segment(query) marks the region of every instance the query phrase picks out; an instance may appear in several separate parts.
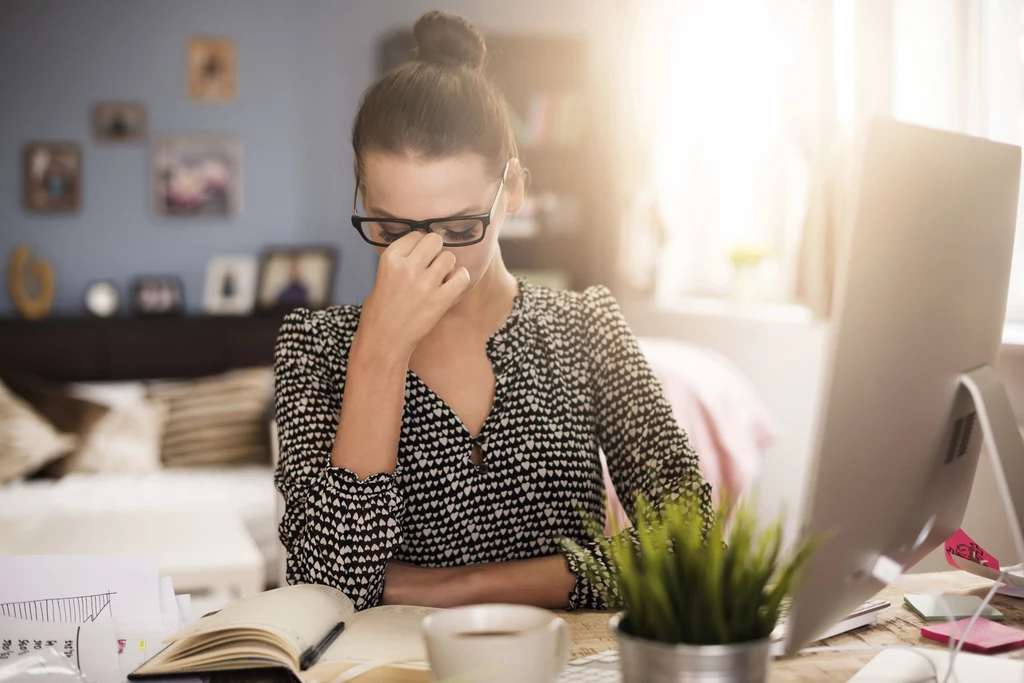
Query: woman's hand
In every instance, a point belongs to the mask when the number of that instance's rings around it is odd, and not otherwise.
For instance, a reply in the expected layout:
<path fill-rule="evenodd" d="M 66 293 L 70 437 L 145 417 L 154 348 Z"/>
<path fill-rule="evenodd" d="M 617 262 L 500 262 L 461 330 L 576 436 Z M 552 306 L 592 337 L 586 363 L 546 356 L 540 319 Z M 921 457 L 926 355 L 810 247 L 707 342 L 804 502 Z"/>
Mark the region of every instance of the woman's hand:
<path fill-rule="evenodd" d="M 442 250 L 443 242 L 439 235 L 411 232 L 390 245 L 382 254 L 374 288 L 364 304 L 359 325 L 349 351 L 342 410 L 331 454 L 331 465 L 350 470 L 362 480 L 376 473 L 390 473 L 395 470 L 404 405 L 405 384 L 409 360 L 416 346 L 433 328 L 451 306 L 468 287 L 470 278 L 465 268 L 455 268 L 455 256 Z"/>
<path fill-rule="evenodd" d="M 360 341 L 375 349 L 395 354 L 391 357 L 408 359 L 417 345 L 434 327 L 448 310 L 468 288 L 470 281 L 469 273 L 464 267 L 456 268 L 456 258 L 451 252 L 443 251 L 443 240 L 436 234 L 413 231 L 394 242 L 381 255 L 374 288 L 365 301 L 357 334 Z"/>

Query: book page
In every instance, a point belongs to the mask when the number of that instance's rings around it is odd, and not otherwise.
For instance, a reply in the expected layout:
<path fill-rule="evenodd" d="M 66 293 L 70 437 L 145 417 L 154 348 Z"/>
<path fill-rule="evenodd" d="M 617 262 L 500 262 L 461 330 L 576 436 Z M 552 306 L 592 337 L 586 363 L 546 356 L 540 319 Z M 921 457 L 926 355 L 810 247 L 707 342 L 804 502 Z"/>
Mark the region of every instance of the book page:
<path fill-rule="evenodd" d="M 384 606 L 369 609 L 358 613 L 347 622 L 345 630 L 327 650 L 321 658 L 322 662 L 361 663 L 375 661 L 413 664 L 427 660 L 420 622 L 427 616 L 440 610 L 433 608 L 410 606 Z"/>
<path fill-rule="evenodd" d="M 283 587 L 231 602 L 215 614 L 200 619 L 186 627 L 170 640 L 179 642 L 186 638 L 199 641 L 204 633 L 219 630 L 222 635 L 224 629 L 240 627 L 252 627 L 281 635 L 293 649 L 297 659 L 306 649 L 319 642 L 338 623 L 354 613 L 354 605 L 341 591 L 325 586 L 301 584 Z"/>

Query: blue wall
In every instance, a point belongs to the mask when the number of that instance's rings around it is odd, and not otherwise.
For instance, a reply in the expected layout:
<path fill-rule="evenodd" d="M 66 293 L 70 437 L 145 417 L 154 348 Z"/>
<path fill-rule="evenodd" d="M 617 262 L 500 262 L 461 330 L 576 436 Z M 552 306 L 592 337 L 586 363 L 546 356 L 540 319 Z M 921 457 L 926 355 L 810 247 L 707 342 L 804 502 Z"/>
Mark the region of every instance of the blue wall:
<path fill-rule="evenodd" d="M 14 312 L 7 289 L 7 257 L 14 244 L 26 242 L 53 264 L 57 275 L 56 314 L 81 314 L 83 289 L 95 278 L 114 278 L 125 298 L 131 280 L 139 274 L 179 274 L 185 285 L 188 309 L 200 310 L 207 261 L 216 254 L 257 254 L 267 245 L 330 243 L 342 250 L 334 296 L 336 303 L 361 302 L 372 286 L 377 255 L 348 226 L 353 184 L 349 129 L 360 95 L 375 75 L 376 39 L 394 28 L 411 25 L 419 14 L 438 5 L 427 0 L 173 0 L 142 2 L 135 0 L 1 0 L 0 5 L 0 265 L 3 275 L 0 316 Z M 241 214 L 229 220 L 189 220 L 160 218 L 153 208 L 148 144 L 102 145 L 91 140 L 90 109 L 98 100 L 140 100 L 147 105 L 150 133 L 215 131 L 236 134 L 243 143 L 244 202 Z M 532 31 L 592 35 L 614 0 L 447 0 L 442 7 L 465 15 L 487 32 Z M 48 215 L 27 213 L 22 204 L 21 149 L 28 140 L 77 140 L 83 155 L 83 207 L 76 215 Z M 191 34 L 228 35 L 238 42 L 238 100 L 232 105 L 193 103 L 186 94 L 185 49 Z"/>

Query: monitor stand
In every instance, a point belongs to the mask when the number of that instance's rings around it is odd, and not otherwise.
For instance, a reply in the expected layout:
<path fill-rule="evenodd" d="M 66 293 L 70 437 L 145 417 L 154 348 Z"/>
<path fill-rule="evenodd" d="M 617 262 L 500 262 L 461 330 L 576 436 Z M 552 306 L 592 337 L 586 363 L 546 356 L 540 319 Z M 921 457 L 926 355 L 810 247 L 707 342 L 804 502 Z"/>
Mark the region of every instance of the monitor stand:
<path fill-rule="evenodd" d="M 996 371 L 991 366 L 985 365 L 960 376 L 960 383 L 971 395 L 983 430 L 984 446 L 988 452 L 997 484 L 1007 515 L 1008 524 L 1017 552 L 1016 561 L 1024 561 L 1024 534 L 1022 530 L 1022 517 L 1024 513 L 1024 444 L 1018 424 L 1004 387 Z M 1024 572 L 1021 565 L 1017 565 L 1007 578 L 1009 583 L 1024 588 Z"/>
<path fill-rule="evenodd" d="M 985 447 L 991 459 L 994 474 L 1007 514 L 1008 522 L 1020 560 L 1024 558 L 1024 538 L 1021 527 L 1021 515 L 1024 511 L 1024 442 L 1006 392 L 996 372 L 991 366 L 985 365 L 961 376 L 961 385 L 969 391 L 982 427 Z M 938 671 L 938 683 L 944 680 L 949 667 L 949 655 L 947 649 L 931 648 L 892 648 L 881 652 L 850 679 L 850 683 L 885 681 L 905 683 L 933 680 L 932 662 Z M 1017 656 L 1011 659 L 961 652 L 956 657 L 954 668 L 959 681 L 1024 681 L 1024 662 Z M 1010 584 L 1024 588 L 1024 565 L 1015 565 L 1004 579 Z M 964 561 L 964 569 L 996 580 L 1000 571 Z"/>

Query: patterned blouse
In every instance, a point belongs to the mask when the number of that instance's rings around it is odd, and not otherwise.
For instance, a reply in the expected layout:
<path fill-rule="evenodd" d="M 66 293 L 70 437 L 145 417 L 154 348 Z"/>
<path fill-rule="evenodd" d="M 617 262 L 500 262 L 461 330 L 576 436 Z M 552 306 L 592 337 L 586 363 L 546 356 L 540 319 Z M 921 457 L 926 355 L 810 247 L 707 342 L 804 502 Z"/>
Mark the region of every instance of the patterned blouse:
<path fill-rule="evenodd" d="M 338 306 L 321 311 L 295 310 L 285 318 L 276 347 L 276 408 L 281 450 L 275 481 L 287 504 L 279 534 L 288 554 L 288 582 L 327 584 L 344 591 L 360 610 L 377 605 L 382 598 L 386 565 L 390 559 L 431 568 L 526 559 L 562 553 L 563 537 L 591 549 L 586 516 L 604 522 L 605 498 L 599 448 L 605 453 L 611 478 L 632 520 L 635 495 L 642 493 L 650 499 L 685 488 L 699 495 L 703 513 L 710 514 L 710 488 L 700 476 L 697 459 L 609 290 L 595 286 L 581 293 L 555 291 L 521 281 L 510 316 L 485 346 L 496 376 L 493 409 L 475 439 L 449 407 L 413 371 L 408 372 L 396 470 L 359 480 L 353 472 L 329 464 L 342 403 L 348 351 L 359 322 L 361 306 Z M 600 591 L 587 580 L 577 559 L 570 552 L 567 565 L 578 578 L 568 600 L 570 608 L 603 608 Z M 479 467 L 470 458 L 475 445 L 483 452 Z"/>

